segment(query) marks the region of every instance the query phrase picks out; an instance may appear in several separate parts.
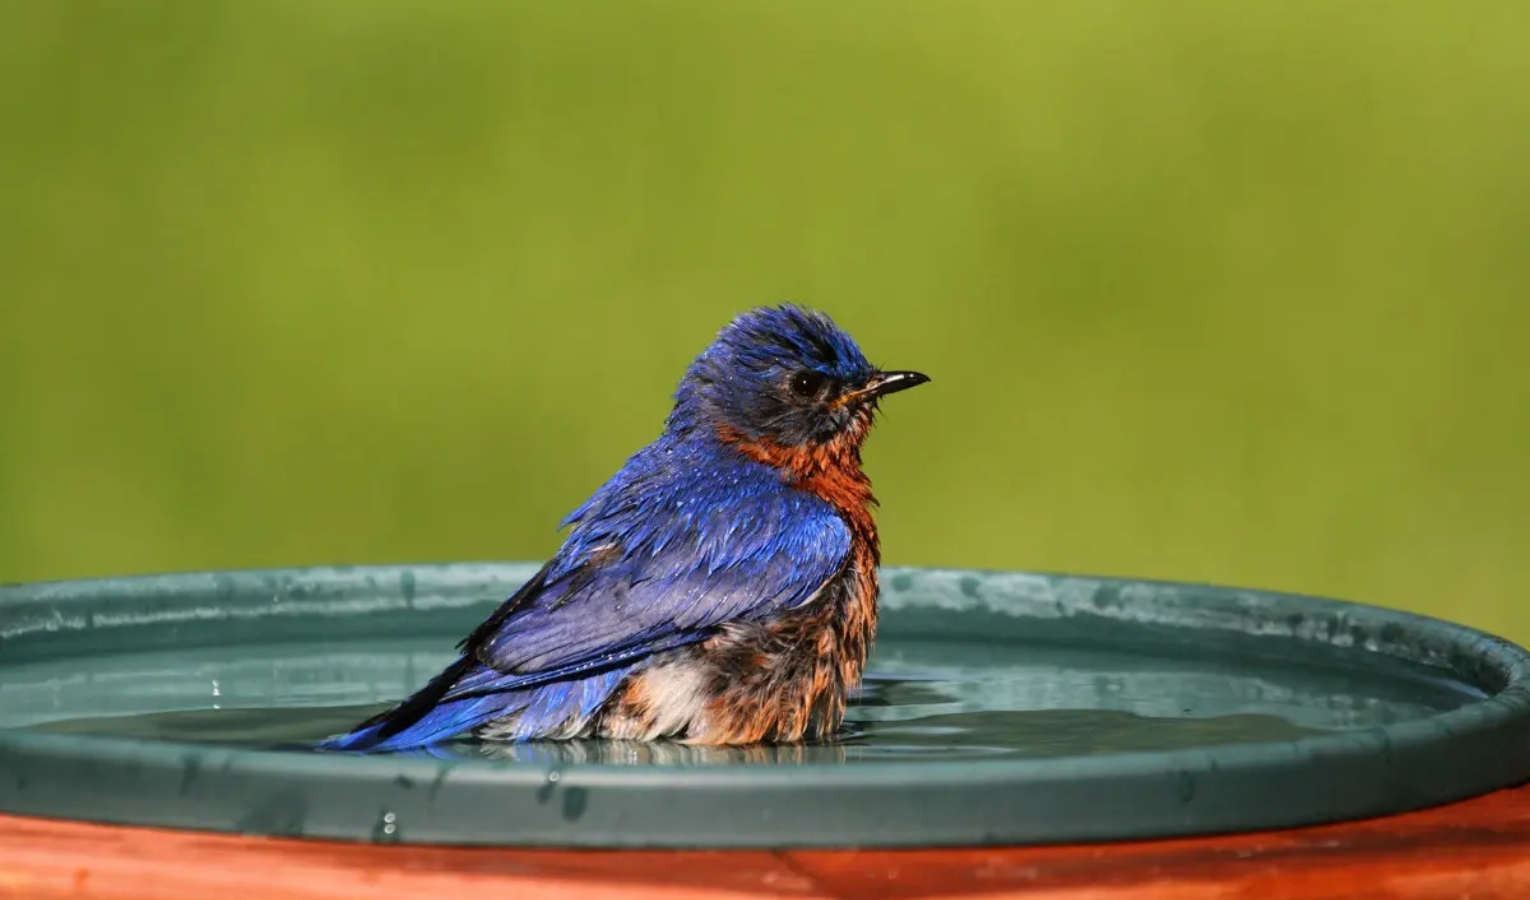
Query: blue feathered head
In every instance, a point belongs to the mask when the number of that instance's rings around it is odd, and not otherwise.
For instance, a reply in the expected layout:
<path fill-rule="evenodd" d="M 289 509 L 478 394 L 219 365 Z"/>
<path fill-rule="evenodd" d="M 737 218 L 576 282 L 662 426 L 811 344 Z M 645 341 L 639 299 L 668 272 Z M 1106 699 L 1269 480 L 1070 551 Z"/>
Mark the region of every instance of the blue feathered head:
<path fill-rule="evenodd" d="M 930 380 L 916 371 L 885 372 L 870 364 L 854 340 L 825 314 L 795 305 L 756 308 L 733 319 L 692 363 L 675 394 L 676 404 L 667 426 L 674 430 L 723 429 L 753 443 L 765 440 L 790 449 L 830 441 L 848 433 L 863 434 L 881 397 Z"/>

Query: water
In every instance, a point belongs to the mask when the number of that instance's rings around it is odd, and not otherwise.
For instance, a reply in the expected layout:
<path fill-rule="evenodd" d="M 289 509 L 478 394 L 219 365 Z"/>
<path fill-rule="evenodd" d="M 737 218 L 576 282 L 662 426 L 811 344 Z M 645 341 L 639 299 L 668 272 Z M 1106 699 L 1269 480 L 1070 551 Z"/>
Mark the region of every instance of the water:
<path fill-rule="evenodd" d="M 731 749 L 598 741 L 513 745 L 458 741 L 444 751 L 455 756 L 547 763 L 692 764 L 845 762 L 1056 757 L 1174 749 L 1259 741 L 1284 741 L 1318 733 L 1372 727 L 1437 714 L 1480 698 L 1470 687 L 1398 665 L 1360 668 L 1341 658 L 1269 659 L 1234 658 L 1186 647 L 1160 656 L 1089 647 L 888 638 L 880 643 L 865 684 L 852 704 L 843 738 L 829 745 Z M 453 634 L 389 640 L 236 645 L 108 656 L 83 669 L 78 660 L 7 665 L 0 689 L 0 727 L 178 742 L 264 747 L 311 741 L 345 729 L 421 684 L 452 659 Z"/>

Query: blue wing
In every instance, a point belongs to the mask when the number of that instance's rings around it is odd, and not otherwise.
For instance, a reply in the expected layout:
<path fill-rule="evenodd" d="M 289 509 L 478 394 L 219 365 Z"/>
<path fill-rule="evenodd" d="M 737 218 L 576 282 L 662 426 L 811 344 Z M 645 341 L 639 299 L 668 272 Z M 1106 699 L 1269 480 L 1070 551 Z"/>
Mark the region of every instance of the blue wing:
<path fill-rule="evenodd" d="M 431 734 L 462 731 L 504 714 L 493 697 L 542 685 L 574 681 L 632 665 L 655 653 L 703 640 L 724 622 L 763 619 L 809 602 L 845 565 L 851 553 L 851 533 L 842 518 L 824 500 L 785 485 L 773 470 L 746 460 L 696 459 L 683 452 L 657 444 L 633 457 L 624 469 L 564 522 L 574 526 L 556 557 L 462 642 L 463 657 L 415 695 L 352 732 L 372 731 L 372 739 L 398 735 L 422 719 L 431 719 Z M 350 749 L 343 739 L 331 745 Z"/>
<path fill-rule="evenodd" d="M 846 564 L 851 548 L 850 530 L 833 508 L 819 498 L 785 485 L 774 471 L 748 461 L 703 464 L 658 451 L 640 455 L 567 520 L 575 526 L 536 590 L 511 600 L 463 642 L 463 648 L 479 662 L 504 674 L 533 675 L 601 662 L 631 651 L 703 636 L 723 622 L 766 616 L 804 604 Z"/>

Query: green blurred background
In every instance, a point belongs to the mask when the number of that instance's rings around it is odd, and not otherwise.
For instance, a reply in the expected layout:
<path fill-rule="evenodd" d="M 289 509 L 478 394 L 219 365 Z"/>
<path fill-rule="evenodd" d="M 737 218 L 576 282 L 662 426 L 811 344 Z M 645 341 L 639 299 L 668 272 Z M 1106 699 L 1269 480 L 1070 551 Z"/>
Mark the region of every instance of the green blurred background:
<path fill-rule="evenodd" d="M 1222 582 L 1335 595 L 1444 615 L 1530 642 L 1530 489 L 1525 448 L 1530 432 L 1530 3 L 1196 0 L 490 3 L 432 0 L 87 3 L 2 0 L 0 21 L 0 581 L 265 565 L 544 557 L 556 547 L 555 523 L 656 432 L 682 367 L 734 313 L 754 304 L 794 300 L 829 310 L 879 363 L 929 371 L 933 385 L 893 399 L 867 450 L 889 563 L 1055 570 Z"/>

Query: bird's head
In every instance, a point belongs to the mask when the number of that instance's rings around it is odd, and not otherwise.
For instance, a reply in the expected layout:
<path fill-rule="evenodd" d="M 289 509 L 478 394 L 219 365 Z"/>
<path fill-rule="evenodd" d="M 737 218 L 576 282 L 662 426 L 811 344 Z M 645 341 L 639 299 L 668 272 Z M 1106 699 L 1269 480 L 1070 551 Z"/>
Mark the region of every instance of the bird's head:
<path fill-rule="evenodd" d="M 928 382 L 929 377 L 914 371 L 884 371 L 870 364 L 852 338 L 820 312 L 792 305 L 754 309 L 734 319 L 693 362 L 677 390 L 670 426 L 692 431 L 707 428 L 730 443 L 769 448 L 785 453 L 811 452 L 826 447 L 858 448 L 870 426 L 881 397 Z"/>

